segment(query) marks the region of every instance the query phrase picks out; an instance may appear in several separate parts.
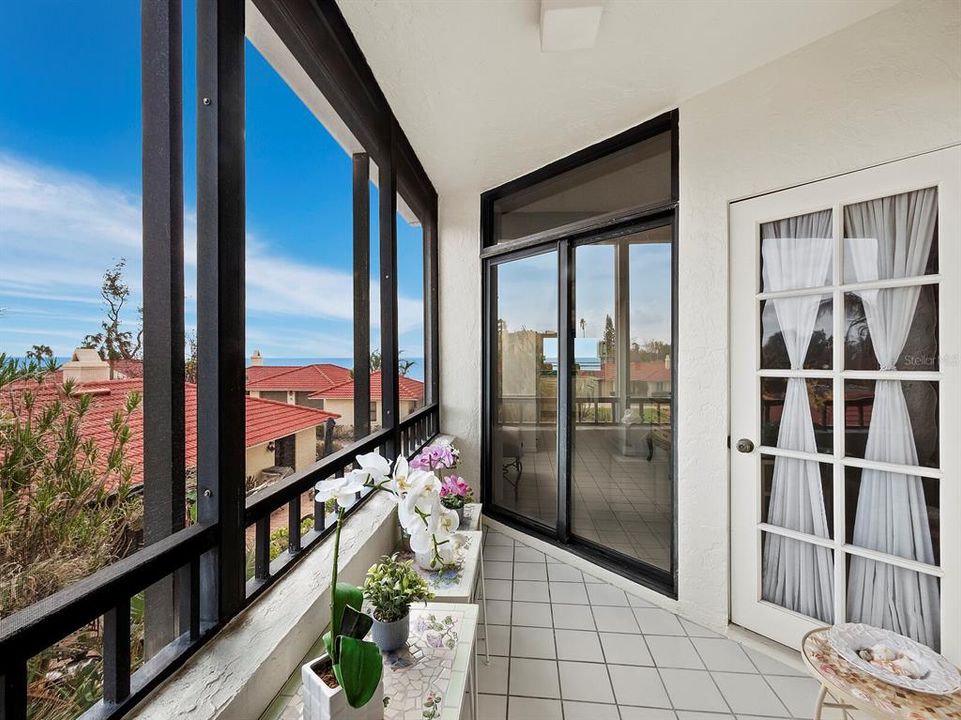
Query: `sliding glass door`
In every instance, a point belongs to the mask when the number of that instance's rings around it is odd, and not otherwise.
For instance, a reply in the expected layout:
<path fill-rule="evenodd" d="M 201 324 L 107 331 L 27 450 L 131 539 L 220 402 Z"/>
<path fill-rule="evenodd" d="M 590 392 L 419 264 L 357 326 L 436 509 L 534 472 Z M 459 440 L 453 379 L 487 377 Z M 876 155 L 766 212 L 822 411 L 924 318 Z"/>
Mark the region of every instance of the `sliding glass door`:
<path fill-rule="evenodd" d="M 572 535 L 603 549 L 669 572 L 671 568 L 673 500 L 672 467 L 672 235 L 670 224 L 615 239 L 574 246 L 574 294 L 573 387 L 570 411 L 571 447 Z"/>
<path fill-rule="evenodd" d="M 485 514 L 576 553 L 597 564 L 672 595 L 676 590 L 676 533 L 674 476 L 675 228 L 677 209 L 676 111 L 664 115 L 483 194 L 480 200 L 484 294 L 483 498 Z"/>
<path fill-rule="evenodd" d="M 491 367 L 492 417 L 491 446 L 491 472 L 493 503 L 550 529 L 557 522 L 557 396 L 558 260 L 556 251 L 520 258 L 493 265 L 490 272 L 491 301 L 494 309 L 493 362 Z"/>

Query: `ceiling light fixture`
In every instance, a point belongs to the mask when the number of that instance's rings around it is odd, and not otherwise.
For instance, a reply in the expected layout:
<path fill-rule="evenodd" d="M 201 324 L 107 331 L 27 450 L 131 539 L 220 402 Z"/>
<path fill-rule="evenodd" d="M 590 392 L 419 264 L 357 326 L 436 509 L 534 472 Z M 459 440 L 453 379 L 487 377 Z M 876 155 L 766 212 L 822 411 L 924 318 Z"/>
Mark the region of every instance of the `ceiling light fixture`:
<path fill-rule="evenodd" d="M 541 47 L 542 52 L 559 52 L 588 49 L 594 46 L 598 32 L 604 4 L 603 0 L 541 0 L 540 15 Z"/>

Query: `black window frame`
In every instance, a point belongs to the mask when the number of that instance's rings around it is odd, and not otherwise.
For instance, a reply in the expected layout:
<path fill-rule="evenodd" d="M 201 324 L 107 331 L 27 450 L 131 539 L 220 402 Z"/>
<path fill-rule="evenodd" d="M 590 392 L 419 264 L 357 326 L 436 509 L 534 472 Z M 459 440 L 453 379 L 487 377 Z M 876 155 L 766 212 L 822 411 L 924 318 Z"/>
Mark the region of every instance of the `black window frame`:
<path fill-rule="evenodd" d="M 86 720 L 122 718 L 234 617 L 332 533 L 321 504 L 315 503 L 315 528 L 301 535 L 301 497 L 319 480 L 345 472 L 357 453 L 379 451 L 389 458 L 416 453 L 440 431 L 437 254 L 437 194 L 392 111 L 336 3 L 319 0 L 291 3 L 280 0 L 253 0 L 255 5 L 368 153 L 354 155 L 354 247 L 355 369 L 364 379 L 355 383 L 355 400 L 369 408 L 369 261 L 369 162 L 379 168 L 381 339 L 383 361 L 383 428 L 371 434 L 368 424 L 356 442 L 248 498 L 244 495 L 245 431 L 244 274 L 245 196 L 244 154 L 245 0 L 221 0 L 197 3 L 198 413 L 198 523 L 184 528 L 184 381 L 182 0 L 143 0 L 141 13 L 143 125 L 145 390 L 145 481 L 145 548 L 0 621 L 0 718 L 22 720 L 27 716 L 27 660 L 99 617 L 104 621 L 104 697 L 82 715 Z M 396 198 L 398 190 L 425 227 L 425 382 L 431 403 L 399 422 L 397 348 Z M 133 673 L 130 666 L 130 599 L 147 590 L 154 654 Z M 270 515 L 286 506 L 288 510 L 289 549 L 273 562 L 269 560 Z M 245 573 L 245 530 L 255 527 L 255 574 L 248 582 Z"/>
<path fill-rule="evenodd" d="M 673 110 L 481 194 L 480 201 L 480 251 L 482 279 L 482 381 L 481 480 L 484 514 L 508 525 L 577 554 L 594 563 L 676 599 L 678 574 L 677 525 L 677 375 L 678 247 L 677 224 L 678 196 L 678 110 Z M 612 239 L 663 226 L 672 227 L 672 298 L 671 429 L 672 433 L 671 462 L 672 496 L 671 569 L 666 571 L 573 536 L 568 523 L 572 516 L 570 487 L 573 441 L 570 400 L 572 396 L 573 322 L 571 303 L 574 296 L 573 252 L 578 245 Z M 493 276 L 495 266 L 550 250 L 556 251 L 558 260 L 558 332 L 566 340 L 558 343 L 558 378 L 567 378 L 567 382 L 558 382 L 557 452 L 557 485 L 558 513 L 554 529 L 493 503 L 492 433 L 494 416 L 492 411 L 493 371 L 497 315 Z M 630 208 L 499 243 L 494 238 L 494 205 L 495 201 L 666 132 L 671 136 L 671 196 L 669 202 Z"/>

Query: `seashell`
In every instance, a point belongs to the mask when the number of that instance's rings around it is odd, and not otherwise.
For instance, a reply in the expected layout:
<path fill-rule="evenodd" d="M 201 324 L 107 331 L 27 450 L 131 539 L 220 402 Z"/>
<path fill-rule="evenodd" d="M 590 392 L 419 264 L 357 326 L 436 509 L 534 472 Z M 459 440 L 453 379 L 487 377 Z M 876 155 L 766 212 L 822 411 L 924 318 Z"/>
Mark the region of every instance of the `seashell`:
<path fill-rule="evenodd" d="M 897 659 L 898 653 L 893 649 L 885 645 L 878 643 L 870 648 L 874 660 L 879 661 L 892 661 Z"/>
<path fill-rule="evenodd" d="M 891 663 L 891 668 L 895 673 L 915 679 L 921 679 L 925 674 L 921 667 L 907 656 L 903 655 Z"/>

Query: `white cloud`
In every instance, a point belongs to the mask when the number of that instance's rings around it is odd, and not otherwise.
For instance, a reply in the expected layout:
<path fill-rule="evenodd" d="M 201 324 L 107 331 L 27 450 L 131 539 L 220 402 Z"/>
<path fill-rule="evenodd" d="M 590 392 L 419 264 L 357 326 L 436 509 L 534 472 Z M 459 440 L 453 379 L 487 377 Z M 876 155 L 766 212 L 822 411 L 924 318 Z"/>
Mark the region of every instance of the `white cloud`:
<path fill-rule="evenodd" d="M 33 307 L 32 324 L 39 340 L 46 336 L 82 339 L 83 335 L 96 329 L 93 323 L 80 323 L 75 311 L 99 304 L 99 288 L 104 271 L 119 257 L 127 258 L 127 276 L 132 292 L 128 322 L 134 324 L 141 293 L 141 197 L 77 173 L 71 173 L 0 152 L 0 307 L 10 307 L 15 297 L 24 310 Z M 276 252 L 267 238 L 247 237 L 246 296 L 249 321 L 248 336 L 272 337 L 275 345 L 314 349 L 310 354 L 337 355 L 343 348 L 343 338 L 331 330 L 330 323 L 352 322 L 352 273 L 320 264 L 304 263 Z M 190 304 L 196 298 L 196 214 L 189 208 L 185 214 L 185 294 Z M 399 332 L 415 331 L 423 322 L 422 300 L 401 295 L 398 302 Z M 372 330 L 379 328 L 379 288 L 373 287 L 371 306 Z M 5 349 L 4 333 L 14 331 L 0 323 L 0 349 Z M 67 341 L 55 350 L 64 354 L 72 349 Z M 311 319 L 316 321 L 317 333 L 310 334 Z M 39 309 L 54 312 L 54 317 L 44 316 Z M 317 351 L 330 343 L 331 351 Z M 20 339 L 11 350 L 20 349 Z"/>

